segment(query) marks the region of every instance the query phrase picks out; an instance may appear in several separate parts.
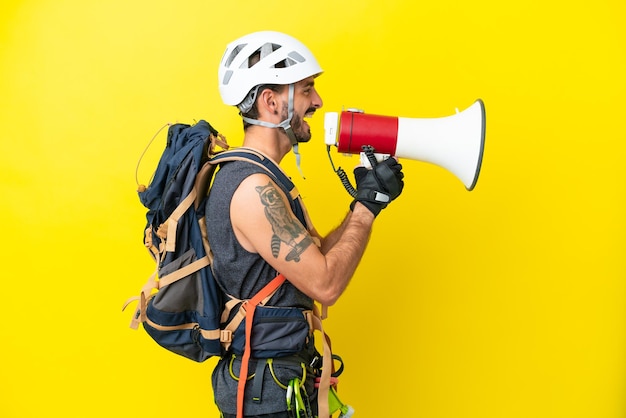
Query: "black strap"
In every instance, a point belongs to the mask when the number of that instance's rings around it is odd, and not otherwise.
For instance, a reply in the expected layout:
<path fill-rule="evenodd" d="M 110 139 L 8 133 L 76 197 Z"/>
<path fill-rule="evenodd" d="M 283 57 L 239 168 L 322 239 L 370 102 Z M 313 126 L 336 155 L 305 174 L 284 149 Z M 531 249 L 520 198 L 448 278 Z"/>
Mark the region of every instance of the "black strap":
<path fill-rule="evenodd" d="M 267 360 L 263 359 L 264 360 L 258 359 L 255 370 L 255 374 L 253 382 L 252 391 L 252 400 L 256 403 L 261 403 L 262 399 L 262 391 L 265 371 L 267 366 Z"/>

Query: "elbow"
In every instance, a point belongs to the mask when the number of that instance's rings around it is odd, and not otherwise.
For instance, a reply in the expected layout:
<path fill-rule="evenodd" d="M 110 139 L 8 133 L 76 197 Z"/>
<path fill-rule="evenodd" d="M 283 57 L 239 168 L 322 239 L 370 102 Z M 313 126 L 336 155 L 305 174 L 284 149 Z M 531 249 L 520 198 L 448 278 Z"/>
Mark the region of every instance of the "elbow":
<path fill-rule="evenodd" d="M 318 302 L 325 306 L 330 306 L 334 305 L 342 294 L 342 289 L 337 289 L 335 286 L 331 285 L 325 287 L 319 291 L 315 298 L 317 302 Z"/>
<path fill-rule="evenodd" d="M 334 305 L 338 299 L 338 297 L 335 297 L 331 298 L 321 298 L 316 301 L 318 302 L 323 306 L 329 307 Z"/>

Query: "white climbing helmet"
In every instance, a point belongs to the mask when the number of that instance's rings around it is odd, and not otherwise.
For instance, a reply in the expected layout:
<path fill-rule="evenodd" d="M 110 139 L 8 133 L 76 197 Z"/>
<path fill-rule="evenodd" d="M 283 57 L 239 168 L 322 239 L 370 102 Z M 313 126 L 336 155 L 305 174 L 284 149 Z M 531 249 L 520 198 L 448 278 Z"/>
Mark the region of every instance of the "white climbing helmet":
<path fill-rule="evenodd" d="M 246 35 L 228 44 L 220 64 L 218 73 L 219 89 L 223 102 L 228 105 L 236 106 L 243 102 L 250 91 L 256 86 L 266 84 L 288 85 L 319 74 L 323 71 L 314 56 L 306 46 L 296 39 L 283 33 L 271 31 L 262 31 Z M 251 66 L 249 59 L 259 52 L 260 60 Z"/>

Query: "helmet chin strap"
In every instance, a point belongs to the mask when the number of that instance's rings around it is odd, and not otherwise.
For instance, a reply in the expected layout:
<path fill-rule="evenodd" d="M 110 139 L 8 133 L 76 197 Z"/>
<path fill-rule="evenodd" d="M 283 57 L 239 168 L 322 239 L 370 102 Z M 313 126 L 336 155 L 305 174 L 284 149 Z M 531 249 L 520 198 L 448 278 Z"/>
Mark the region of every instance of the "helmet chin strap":
<path fill-rule="evenodd" d="M 290 123 L 293 117 L 294 111 L 294 84 L 289 84 L 288 107 L 288 114 L 287 118 L 278 124 L 257 120 L 242 116 L 242 119 L 249 124 L 272 128 L 283 128 L 285 132 L 290 140 L 296 159 L 296 165 L 302 177 L 304 178 L 304 176 L 300 166 L 301 160 L 301 156 L 298 149 L 298 142 Z"/>

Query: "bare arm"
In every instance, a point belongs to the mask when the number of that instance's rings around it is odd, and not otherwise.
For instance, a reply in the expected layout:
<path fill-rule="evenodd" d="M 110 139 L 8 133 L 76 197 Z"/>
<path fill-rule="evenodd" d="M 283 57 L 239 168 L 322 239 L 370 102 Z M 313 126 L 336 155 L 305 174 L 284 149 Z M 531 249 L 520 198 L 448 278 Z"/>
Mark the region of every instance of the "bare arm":
<path fill-rule="evenodd" d="M 338 228 L 322 241 L 322 250 L 315 245 L 313 238 L 291 211 L 287 198 L 279 187 L 264 174 L 257 174 L 247 178 L 239 187 L 234 196 L 231 206 L 231 215 L 236 236 L 243 247 L 260 255 L 295 286 L 310 297 L 326 305 L 333 305 L 346 288 L 360 261 L 368 242 L 374 217 L 370 211 L 359 203 Z"/>
<path fill-rule="evenodd" d="M 326 254 L 341 238 L 344 232 L 345 228 L 349 225 L 352 213 L 350 210 L 340 225 L 330 232 L 324 237 L 321 238 L 321 249 L 322 253 Z"/>

